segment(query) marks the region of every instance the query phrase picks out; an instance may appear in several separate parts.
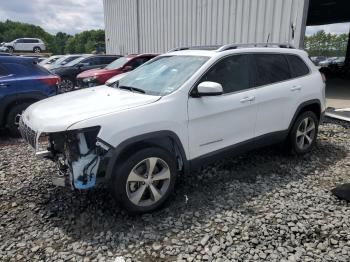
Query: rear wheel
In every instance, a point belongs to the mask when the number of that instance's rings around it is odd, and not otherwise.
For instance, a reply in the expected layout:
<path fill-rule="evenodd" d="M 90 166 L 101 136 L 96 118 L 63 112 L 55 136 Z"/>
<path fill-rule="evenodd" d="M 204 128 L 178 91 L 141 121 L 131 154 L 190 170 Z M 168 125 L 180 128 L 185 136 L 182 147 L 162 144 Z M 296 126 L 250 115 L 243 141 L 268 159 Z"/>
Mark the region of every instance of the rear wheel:
<path fill-rule="evenodd" d="M 74 89 L 74 81 L 71 79 L 67 77 L 63 77 L 60 82 L 59 87 L 59 93 L 63 93 L 73 91 Z"/>
<path fill-rule="evenodd" d="M 6 126 L 9 131 L 11 136 L 13 136 L 18 137 L 20 134 L 18 129 L 19 125 L 19 121 L 23 111 L 31 104 L 29 103 L 23 103 L 15 106 L 10 110 L 7 116 Z"/>
<path fill-rule="evenodd" d="M 34 47 L 33 50 L 34 53 L 40 53 L 41 52 L 41 48 L 39 47 Z"/>
<path fill-rule="evenodd" d="M 177 171 L 174 157 L 167 151 L 160 148 L 147 148 L 139 151 L 129 157 L 118 166 L 115 168 L 112 180 L 111 188 L 113 193 L 116 198 L 129 212 L 136 213 L 143 213 L 153 211 L 162 205 L 168 198 L 174 189 L 175 182 Z"/>
<path fill-rule="evenodd" d="M 289 143 L 291 151 L 296 154 L 301 155 L 307 153 L 312 150 L 313 146 L 315 145 L 318 131 L 318 127 L 319 123 L 317 116 L 311 111 L 306 111 L 299 115 L 292 128 L 291 132 L 289 136 Z"/>

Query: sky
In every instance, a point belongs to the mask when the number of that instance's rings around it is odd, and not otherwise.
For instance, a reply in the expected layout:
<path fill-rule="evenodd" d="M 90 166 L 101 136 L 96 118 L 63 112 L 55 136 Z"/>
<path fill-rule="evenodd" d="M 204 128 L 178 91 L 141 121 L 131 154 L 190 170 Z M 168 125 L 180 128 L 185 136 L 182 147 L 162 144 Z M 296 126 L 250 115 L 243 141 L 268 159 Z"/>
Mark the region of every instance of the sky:
<path fill-rule="evenodd" d="M 103 7 L 102 0 L 0 0 L 0 20 L 3 21 L 7 19 L 34 24 L 40 26 L 50 33 L 55 34 L 60 31 L 71 34 L 74 34 L 85 30 L 94 29 L 103 29 L 104 27 Z M 317 26 L 307 27 L 306 35 L 311 35 L 323 29 L 328 33 L 340 34 L 341 33 L 349 33 L 350 23 L 345 23 L 341 24 L 336 24 L 321 26 Z"/>
<path fill-rule="evenodd" d="M 104 27 L 103 7 L 102 0 L 0 0 L 0 20 L 3 21 L 7 19 L 22 22 L 34 24 L 40 26 L 50 33 L 54 34 L 60 31 L 71 34 L 74 34 L 85 30 L 94 29 L 103 29 Z"/>

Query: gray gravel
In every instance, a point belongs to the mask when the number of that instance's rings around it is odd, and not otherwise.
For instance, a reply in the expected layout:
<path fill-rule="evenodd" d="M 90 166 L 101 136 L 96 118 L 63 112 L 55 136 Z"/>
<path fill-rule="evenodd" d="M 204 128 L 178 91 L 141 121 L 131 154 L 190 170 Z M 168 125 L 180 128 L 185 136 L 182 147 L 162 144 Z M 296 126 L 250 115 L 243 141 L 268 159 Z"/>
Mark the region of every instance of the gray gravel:
<path fill-rule="evenodd" d="M 128 216 L 112 199 L 110 194 L 101 188 L 86 192 L 73 192 L 68 189 L 53 187 L 50 182 L 50 176 L 55 170 L 50 161 L 36 160 L 30 149 L 19 140 L 4 141 L 5 137 L 0 137 L 0 237 L 0 261 L 115 261 L 159 261 L 336 261 L 350 261 L 350 204 L 337 199 L 329 192 L 335 185 L 350 181 L 350 125 L 329 121 L 320 127 L 319 143 L 312 153 L 303 157 L 295 157 L 282 153 L 278 147 L 267 148 L 215 163 L 187 177 L 180 178 L 174 195 L 163 210 L 141 216 Z"/>

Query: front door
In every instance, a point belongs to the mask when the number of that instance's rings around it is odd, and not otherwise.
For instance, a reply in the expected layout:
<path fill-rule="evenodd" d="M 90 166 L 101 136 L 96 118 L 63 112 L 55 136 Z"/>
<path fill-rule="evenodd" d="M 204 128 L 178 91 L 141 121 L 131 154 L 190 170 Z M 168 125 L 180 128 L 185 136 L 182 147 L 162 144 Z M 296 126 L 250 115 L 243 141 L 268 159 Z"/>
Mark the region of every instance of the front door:
<path fill-rule="evenodd" d="M 196 97 L 189 97 L 188 104 L 189 150 L 191 159 L 210 153 L 253 138 L 257 111 L 255 100 L 255 89 L 251 88 L 250 73 L 250 58 L 246 55 L 233 55 L 222 59 L 213 66 L 201 79 L 198 84 L 205 81 L 210 81 L 220 83 L 223 88 L 224 94 L 217 96 L 211 96 L 195 98 Z"/>

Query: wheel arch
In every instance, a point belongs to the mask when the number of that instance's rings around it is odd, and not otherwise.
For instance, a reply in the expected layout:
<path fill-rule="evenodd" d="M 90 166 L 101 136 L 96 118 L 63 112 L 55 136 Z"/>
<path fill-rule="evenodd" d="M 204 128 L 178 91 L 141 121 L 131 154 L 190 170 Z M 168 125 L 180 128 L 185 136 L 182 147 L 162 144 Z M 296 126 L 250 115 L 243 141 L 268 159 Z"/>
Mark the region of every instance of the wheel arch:
<path fill-rule="evenodd" d="M 6 119 L 8 114 L 13 107 L 20 104 L 25 103 L 34 103 L 47 97 L 43 95 L 38 93 L 34 93 L 36 94 L 17 94 L 13 96 L 10 96 L 2 101 L 0 102 L 2 103 L 0 107 L 0 127 L 4 127 L 6 123 Z"/>
<path fill-rule="evenodd" d="M 323 114 L 323 113 L 321 110 L 321 104 L 320 100 L 316 99 L 312 99 L 314 100 L 310 100 L 306 101 L 299 105 L 290 123 L 288 130 L 290 132 L 292 127 L 298 116 L 302 113 L 307 111 L 311 111 L 315 113 L 319 121 L 321 122 Z"/>
<path fill-rule="evenodd" d="M 174 132 L 173 131 L 165 131 L 160 131 L 144 134 L 130 138 L 121 143 L 117 147 L 112 149 L 111 156 L 108 162 L 106 170 L 106 178 L 110 178 L 114 169 L 116 165 L 130 154 L 142 148 L 151 147 L 153 146 L 162 148 L 174 154 L 176 158 L 177 163 L 177 167 L 186 174 L 189 172 L 189 163 L 186 156 L 184 148 L 178 136 Z"/>

